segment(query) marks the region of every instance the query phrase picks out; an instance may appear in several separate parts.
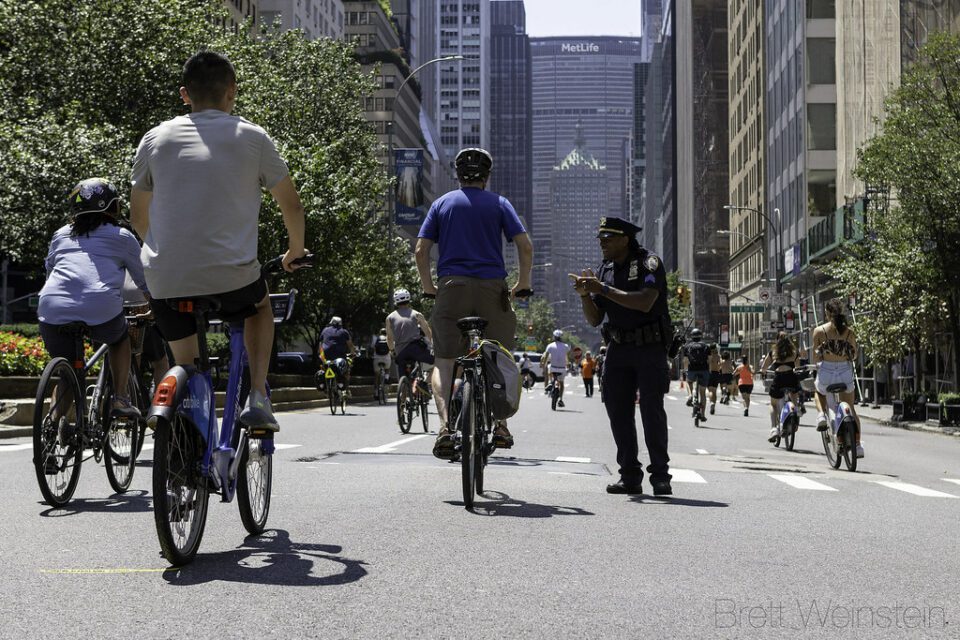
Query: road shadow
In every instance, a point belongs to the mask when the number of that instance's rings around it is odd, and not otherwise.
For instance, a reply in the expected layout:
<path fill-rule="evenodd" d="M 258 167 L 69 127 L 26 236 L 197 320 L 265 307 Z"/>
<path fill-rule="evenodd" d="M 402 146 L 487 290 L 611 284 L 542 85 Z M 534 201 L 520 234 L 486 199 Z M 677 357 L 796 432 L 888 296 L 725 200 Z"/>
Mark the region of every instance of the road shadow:
<path fill-rule="evenodd" d="M 719 427 L 715 427 L 707 426 L 702 424 L 697 428 L 701 429 L 714 430 L 725 431 L 729 431 L 732 429 Z"/>
<path fill-rule="evenodd" d="M 476 515 L 487 516 L 500 516 L 538 519 L 559 516 L 594 516 L 594 513 L 580 508 L 537 504 L 515 499 L 504 493 L 495 491 L 487 491 L 482 495 L 475 499 L 474 506 L 471 512 Z M 463 507 L 464 503 L 460 501 L 446 501 L 449 505 Z M 483 497 L 488 501 L 479 501 Z"/>
<path fill-rule="evenodd" d="M 584 411 L 571 409 L 563 408 L 557 408 L 555 411 L 558 413 L 573 413 L 582 414 L 583 412 Z"/>
<path fill-rule="evenodd" d="M 189 586 L 216 581 L 285 586 L 336 586 L 356 582 L 367 575 L 366 562 L 340 556 L 343 547 L 336 545 L 292 542 L 286 530 L 267 530 L 260 537 L 250 536 L 236 550 L 207 554 L 200 553 L 192 564 L 180 568 L 173 567 L 163 573 L 163 577 L 170 585 Z"/>
<path fill-rule="evenodd" d="M 72 516 L 84 513 L 139 513 L 152 511 L 152 499 L 147 491 L 138 490 L 120 494 L 115 494 L 107 498 L 97 499 L 73 499 L 66 505 L 62 507 L 49 507 L 45 503 L 41 503 L 46 509 L 40 512 L 40 517 L 55 518 Z"/>
<path fill-rule="evenodd" d="M 729 506 L 728 503 L 712 501 L 680 498 L 669 496 L 663 496 L 659 497 L 644 495 L 631 495 L 629 501 L 639 504 L 668 504 L 678 506 L 697 507 L 720 508 L 725 508 Z"/>

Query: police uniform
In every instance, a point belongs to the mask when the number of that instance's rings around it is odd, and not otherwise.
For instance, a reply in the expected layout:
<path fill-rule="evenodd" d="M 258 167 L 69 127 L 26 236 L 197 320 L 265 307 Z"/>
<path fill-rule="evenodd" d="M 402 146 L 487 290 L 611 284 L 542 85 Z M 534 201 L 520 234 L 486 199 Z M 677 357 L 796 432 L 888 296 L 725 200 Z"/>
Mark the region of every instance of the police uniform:
<path fill-rule="evenodd" d="M 630 253 L 623 265 L 606 260 L 600 267 L 596 278 L 604 285 L 627 293 L 653 288 L 659 293 L 651 311 L 644 312 L 623 307 L 601 293 L 591 297 L 605 319 L 602 330 L 608 348 L 604 365 L 604 402 L 617 448 L 617 457 L 622 484 L 638 487 L 643 477 L 643 469 L 639 457 L 635 404 L 639 391 L 639 406 L 650 463 L 647 469 L 652 484 L 669 483 L 671 476 L 668 471 L 668 435 L 664 396 L 670 388 L 667 350 L 674 336 L 669 316 L 666 274 L 661 259 L 642 247 Z M 632 236 L 640 230 L 622 218 L 602 218 L 598 237 L 610 237 L 618 234 Z"/>

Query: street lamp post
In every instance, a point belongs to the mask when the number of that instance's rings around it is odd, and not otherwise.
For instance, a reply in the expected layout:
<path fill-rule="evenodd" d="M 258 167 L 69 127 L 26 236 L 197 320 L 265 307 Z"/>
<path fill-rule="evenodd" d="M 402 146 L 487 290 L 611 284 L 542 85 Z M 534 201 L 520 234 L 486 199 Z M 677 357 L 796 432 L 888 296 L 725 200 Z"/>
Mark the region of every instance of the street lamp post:
<path fill-rule="evenodd" d="M 448 61 L 461 61 L 467 58 L 461 55 L 449 55 L 436 58 L 428 61 L 422 64 L 413 70 L 406 76 L 396 92 L 394 99 L 393 107 L 391 110 L 391 119 L 388 123 L 388 162 L 389 176 L 393 177 L 395 173 L 394 144 L 394 114 L 396 114 L 402 90 L 413 77 L 420 71 L 426 67 L 438 63 Z M 392 233 L 393 225 L 393 220 L 395 205 L 395 187 L 391 187 L 388 202 L 389 209 L 388 214 L 388 227 Z"/>
<path fill-rule="evenodd" d="M 764 218 L 767 222 L 769 227 L 773 229 L 776 236 L 776 252 L 777 254 L 774 267 L 775 285 L 777 294 L 782 293 L 781 274 L 781 265 L 783 258 L 781 243 L 781 213 L 779 208 L 774 208 L 777 220 L 776 225 L 769 216 L 758 209 L 751 207 L 732 205 L 725 205 L 723 208 L 727 210 L 744 210 L 753 212 Z"/>

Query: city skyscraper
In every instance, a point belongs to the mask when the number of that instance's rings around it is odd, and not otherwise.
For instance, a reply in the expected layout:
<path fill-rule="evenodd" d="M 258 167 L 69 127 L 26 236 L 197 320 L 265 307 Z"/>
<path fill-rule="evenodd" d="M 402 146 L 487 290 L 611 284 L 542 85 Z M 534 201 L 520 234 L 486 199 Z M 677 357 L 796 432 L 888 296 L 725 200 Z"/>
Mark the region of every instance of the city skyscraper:
<path fill-rule="evenodd" d="M 556 273 L 572 259 L 560 254 L 564 251 L 554 248 L 554 237 L 592 247 L 592 258 L 585 264 L 569 265 L 577 270 L 588 267 L 595 268 L 600 259 L 595 237 L 599 215 L 574 226 L 561 221 L 562 208 L 586 212 L 583 200 L 593 197 L 587 194 L 568 193 L 570 200 L 564 203 L 558 202 L 553 194 L 555 167 L 560 166 L 574 148 L 589 154 L 605 169 L 607 188 L 604 215 L 630 217 L 623 204 L 624 175 L 628 170 L 629 154 L 624 153 L 625 143 L 629 140 L 634 123 L 634 65 L 640 61 L 640 39 L 603 36 L 586 38 L 580 37 L 531 38 L 533 151 L 533 206 L 532 235 L 538 258 L 552 263 Z M 551 279 L 541 270 L 534 270 L 534 288 L 555 301 L 570 295 L 565 273 L 562 279 Z M 579 322 L 580 312 L 575 304 L 557 305 L 557 312 L 567 325 Z M 582 134 L 583 144 L 578 147 L 578 131 Z"/>
<path fill-rule="evenodd" d="M 494 158 L 494 169 L 489 187 L 509 199 L 529 229 L 532 218 L 532 189 L 531 84 L 530 45 L 526 30 L 526 15 L 523 0 L 491 0 L 490 79 L 490 151 Z"/>

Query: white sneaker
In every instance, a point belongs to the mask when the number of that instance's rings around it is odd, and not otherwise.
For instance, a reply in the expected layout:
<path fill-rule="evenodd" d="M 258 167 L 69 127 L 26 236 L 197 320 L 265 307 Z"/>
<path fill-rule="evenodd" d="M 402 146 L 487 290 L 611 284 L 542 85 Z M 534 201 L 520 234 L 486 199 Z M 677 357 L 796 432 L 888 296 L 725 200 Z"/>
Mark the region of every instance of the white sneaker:
<path fill-rule="evenodd" d="M 769 442 L 775 442 L 778 437 L 779 437 L 780 433 L 779 428 L 775 427 L 771 429 L 770 435 L 768 439 Z"/>
<path fill-rule="evenodd" d="M 828 420 L 825 414 L 819 412 L 817 420 L 817 431 L 826 431 L 828 427 Z"/>
<path fill-rule="evenodd" d="M 858 444 L 856 447 L 856 458 L 864 458 L 864 450 L 862 444 Z"/>

